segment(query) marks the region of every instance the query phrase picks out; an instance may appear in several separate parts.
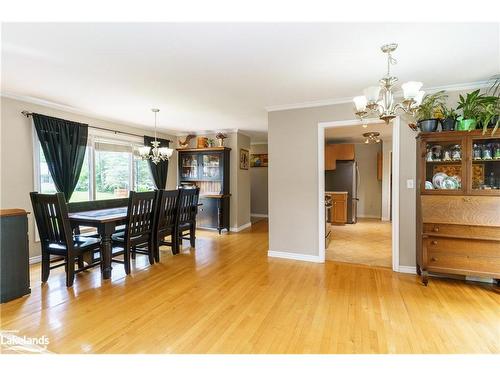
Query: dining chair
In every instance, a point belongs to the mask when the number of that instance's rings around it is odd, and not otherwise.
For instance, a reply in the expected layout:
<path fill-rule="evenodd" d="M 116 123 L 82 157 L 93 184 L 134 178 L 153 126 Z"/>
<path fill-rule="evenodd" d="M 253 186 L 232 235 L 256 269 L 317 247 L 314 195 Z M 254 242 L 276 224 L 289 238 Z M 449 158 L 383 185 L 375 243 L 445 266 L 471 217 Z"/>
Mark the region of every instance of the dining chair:
<path fill-rule="evenodd" d="M 176 252 L 175 254 L 178 254 L 182 245 L 182 240 L 186 239 L 190 241 L 190 246 L 194 248 L 195 246 L 196 234 L 196 217 L 198 210 L 198 204 L 200 188 L 181 188 L 179 194 L 179 208 L 177 230 L 177 236 L 178 242 Z M 184 232 L 188 230 L 190 235 L 184 236 Z"/>
<path fill-rule="evenodd" d="M 176 231 L 178 222 L 179 202 L 179 194 L 180 190 L 160 190 L 158 200 L 158 212 L 156 222 L 155 236 L 156 240 L 155 247 L 155 260 L 159 263 L 160 257 L 159 247 L 163 245 L 170 246 L 173 254 L 178 253 L 178 240 Z M 168 236 L 172 237 L 170 243 L 164 239 Z"/>
<path fill-rule="evenodd" d="M 131 266 L 131 253 L 135 259 L 135 253 L 148 255 L 150 265 L 154 264 L 155 240 L 154 232 L 157 206 L 157 201 L 158 191 L 146 192 L 138 192 L 130 191 L 126 223 L 124 231 L 116 233 L 112 235 L 112 251 L 113 261 L 124 264 L 126 274 L 130 274 Z M 123 254 L 123 261 L 114 258 Z"/>
<path fill-rule="evenodd" d="M 30 195 L 41 244 L 42 260 L 42 282 L 45 283 L 48 279 L 50 270 L 61 266 L 65 266 L 66 274 L 66 286 L 71 287 L 74 283 L 74 274 L 101 264 L 99 261 L 95 261 L 93 256 L 90 257 L 91 261 L 89 265 L 85 266 L 83 260 L 84 253 L 92 253 L 99 252 L 100 246 L 100 239 L 73 235 L 71 226 L 68 215 L 68 211 L 66 201 L 63 193 L 49 194 L 40 194 L 36 192 L 31 192 Z M 51 266 L 51 264 L 58 261 L 63 256 L 64 262 Z M 58 259 L 51 261 L 51 256 L 58 256 Z M 78 269 L 75 269 L 75 261 L 78 262 Z"/>

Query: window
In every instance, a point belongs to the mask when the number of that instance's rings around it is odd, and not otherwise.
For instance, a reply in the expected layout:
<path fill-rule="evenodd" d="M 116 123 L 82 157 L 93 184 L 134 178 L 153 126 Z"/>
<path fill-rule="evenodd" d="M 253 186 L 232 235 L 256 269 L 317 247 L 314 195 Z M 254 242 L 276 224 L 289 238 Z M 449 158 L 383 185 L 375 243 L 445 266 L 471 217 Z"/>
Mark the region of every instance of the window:
<path fill-rule="evenodd" d="M 84 201 L 90 199 L 89 170 L 89 162 L 88 158 L 89 150 L 87 148 L 78 183 L 70 199 L 70 202 Z M 39 161 L 40 159 L 39 168 L 39 179 L 38 183 L 40 192 L 46 194 L 52 194 L 57 192 L 55 185 L 50 173 L 43 151 L 39 143 L 38 142 Z"/>
<path fill-rule="evenodd" d="M 89 132 L 89 141 L 78 183 L 71 197 L 70 202 L 119 198 L 127 197 L 131 189 L 139 192 L 152 191 L 155 187 L 147 160 L 134 158 L 133 147 L 142 146 L 137 139 L 132 140 L 128 137 L 116 137 L 109 139 L 99 134 L 93 134 Z M 56 189 L 48 168 L 41 146 L 35 133 L 36 146 L 35 159 L 36 190 L 42 193 L 55 193 Z"/>

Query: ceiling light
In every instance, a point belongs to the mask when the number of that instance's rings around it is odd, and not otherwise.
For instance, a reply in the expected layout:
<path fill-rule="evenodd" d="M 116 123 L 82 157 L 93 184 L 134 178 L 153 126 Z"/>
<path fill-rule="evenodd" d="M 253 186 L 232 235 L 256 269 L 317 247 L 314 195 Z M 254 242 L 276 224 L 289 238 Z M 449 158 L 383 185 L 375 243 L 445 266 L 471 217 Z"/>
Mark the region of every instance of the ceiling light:
<path fill-rule="evenodd" d="M 404 100 L 400 103 L 395 103 L 392 90 L 398 78 L 390 75 L 390 66 L 397 63 L 396 59 L 391 56 L 396 49 L 398 45 L 394 43 L 382 45 L 381 49 L 387 56 L 387 73 L 379 82 L 379 86 L 372 86 L 363 90 L 364 95 L 353 98 L 355 104 L 356 110 L 355 114 L 361 119 L 366 117 L 375 113 L 388 124 L 396 115 L 396 111 L 400 109 L 407 113 L 414 115 L 422 100 L 424 92 L 420 90 L 422 86 L 422 82 L 412 81 L 405 83 L 401 86 L 404 94 Z"/>
<path fill-rule="evenodd" d="M 366 133 L 361 134 L 366 138 L 364 142 L 365 144 L 374 143 L 380 143 L 380 139 L 377 137 L 381 136 L 379 132 L 368 132 Z"/>
<path fill-rule="evenodd" d="M 173 149 L 166 147 L 159 147 L 160 143 L 157 139 L 157 115 L 160 110 L 155 108 L 151 110 L 153 111 L 155 118 L 155 132 L 154 141 L 151 141 L 152 147 L 148 146 L 143 146 L 138 148 L 139 156 L 144 160 L 150 159 L 154 164 L 158 164 L 159 162 L 169 160 L 173 153 Z"/>

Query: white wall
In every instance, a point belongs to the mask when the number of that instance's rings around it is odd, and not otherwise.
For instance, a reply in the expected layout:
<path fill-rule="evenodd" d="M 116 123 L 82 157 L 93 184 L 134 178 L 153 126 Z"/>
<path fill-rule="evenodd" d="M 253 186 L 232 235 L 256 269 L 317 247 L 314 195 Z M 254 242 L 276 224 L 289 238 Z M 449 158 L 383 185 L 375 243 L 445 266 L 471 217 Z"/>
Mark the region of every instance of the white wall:
<path fill-rule="evenodd" d="M 48 115 L 113 130 L 119 130 L 140 135 L 155 135 L 152 131 L 109 122 L 25 102 L 1 97 L 0 156 L 0 166 L 1 170 L 0 179 L 0 208 L 21 208 L 31 212 L 32 210 L 29 196 L 29 192 L 34 191 L 33 139 L 32 132 L 32 120 L 22 115 L 21 111 L 25 110 Z M 175 152 L 170 162 L 167 183 L 167 189 L 175 188 L 177 184 L 177 153 Z M 40 255 L 39 243 L 34 241 L 34 218 L 31 214 L 29 218 L 30 257 Z M 171 147 L 175 147 L 177 137 L 160 133 L 159 136 L 173 141 Z"/>
<path fill-rule="evenodd" d="M 382 184 L 377 178 L 377 155 L 381 150 L 381 144 L 362 144 L 355 144 L 355 159 L 358 166 L 360 182 L 358 188 L 358 198 L 357 213 L 360 218 L 381 218 Z"/>
<path fill-rule="evenodd" d="M 251 213 L 258 215 L 268 215 L 268 167 L 255 167 L 250 169 L 251 189 Z M 252 144 L 250 152 L 252 154 L 268 154 L 268 144 Z"/>
<path fill-rule="evenodd" d="M 382 165 L 382 191 L 381 214 L 381 218 L 383 221 L 387 221 L 391 220 L 391 171 L 392 165 L 391 161 L 392 149 L 392 140 L 382 140 L 382 152 L 383 156 Z"/>

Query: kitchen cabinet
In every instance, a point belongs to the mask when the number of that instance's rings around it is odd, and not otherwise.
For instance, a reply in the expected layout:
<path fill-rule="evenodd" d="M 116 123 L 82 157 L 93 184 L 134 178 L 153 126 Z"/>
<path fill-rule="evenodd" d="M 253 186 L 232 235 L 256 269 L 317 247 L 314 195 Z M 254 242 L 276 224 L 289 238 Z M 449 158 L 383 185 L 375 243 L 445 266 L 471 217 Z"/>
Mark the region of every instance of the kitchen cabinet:
<path fill-rule="evenodd" d="M 347 192 L 327 192 L 331 197 L 332 203 L 332 207 L 331 211 L 330 222 L 334 225 L 345 225 L 347 221 Z"/>
<path fill-rule="evenodd" d="M 340 160 L 344 161 L 355 160 L 355 151 L 354 144 L 325 144 L 325 170 L 336 170 L 336 161 Z"/>

